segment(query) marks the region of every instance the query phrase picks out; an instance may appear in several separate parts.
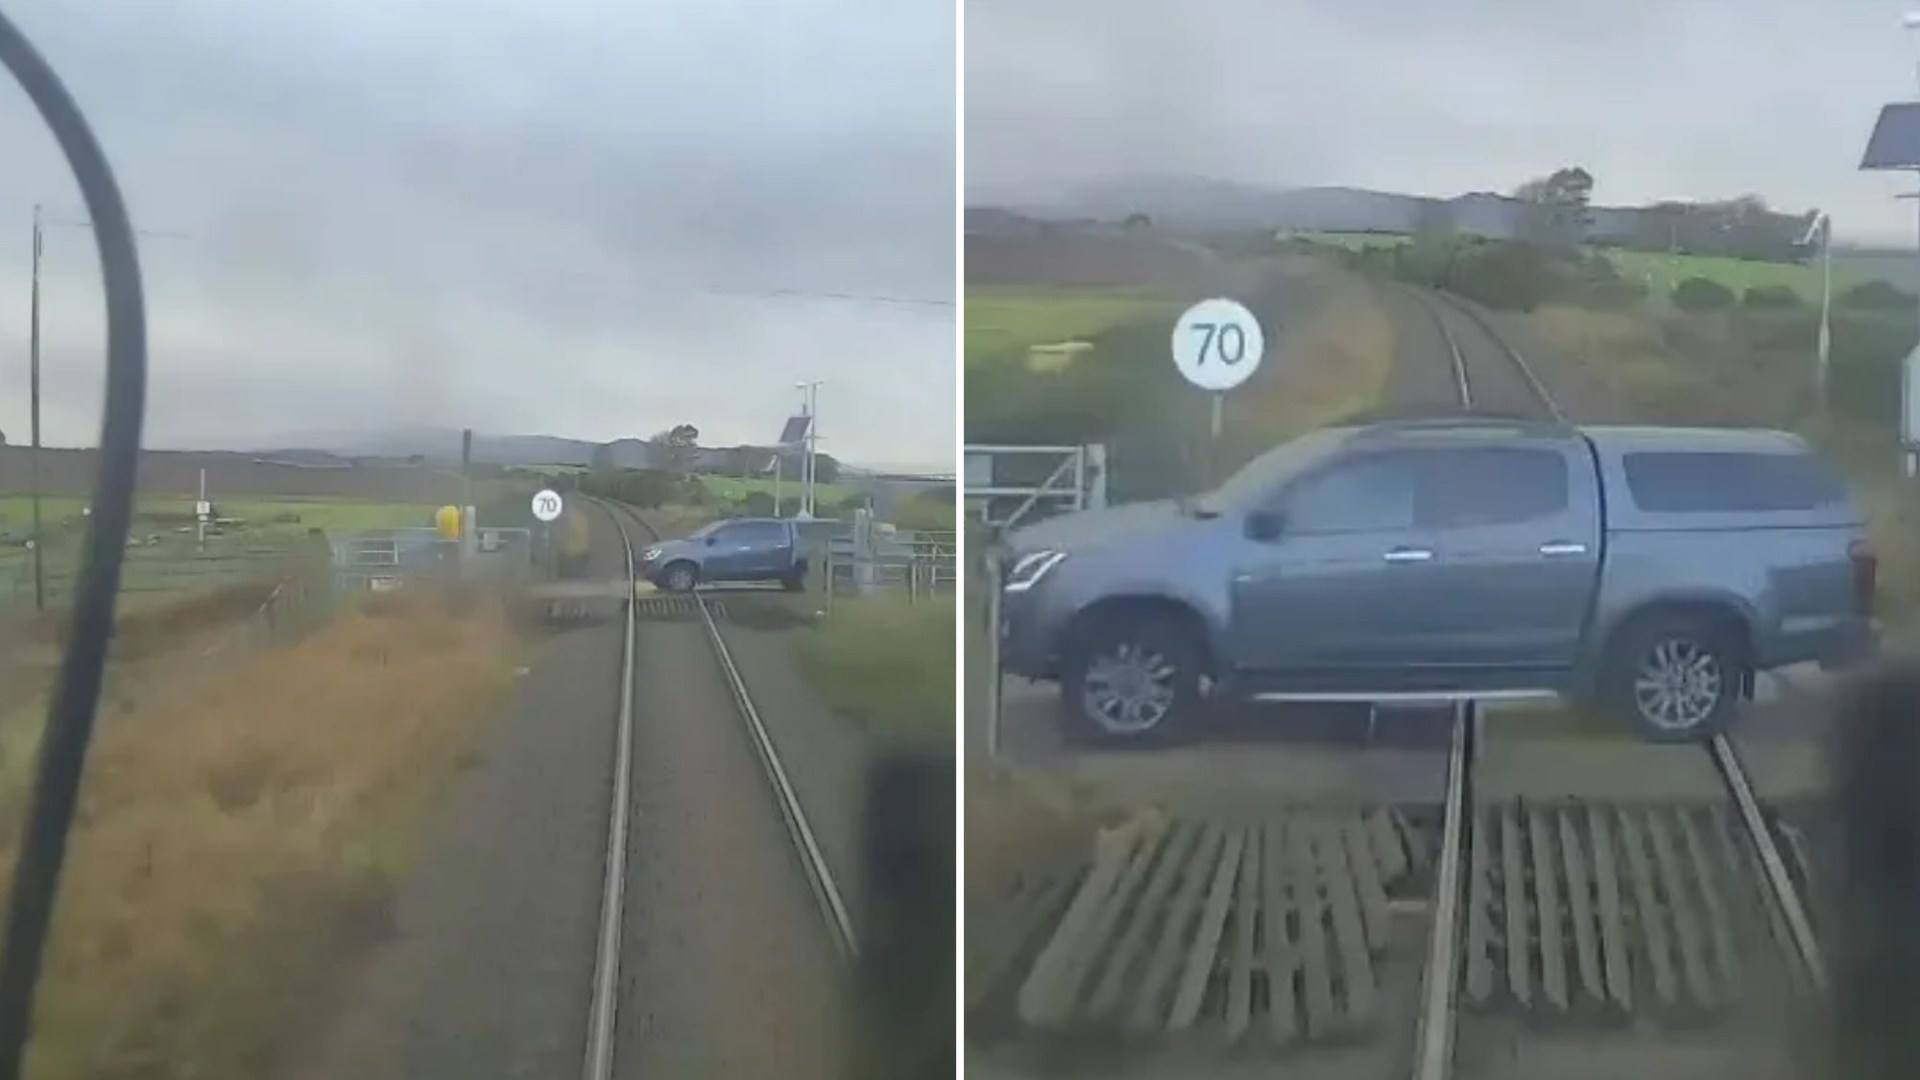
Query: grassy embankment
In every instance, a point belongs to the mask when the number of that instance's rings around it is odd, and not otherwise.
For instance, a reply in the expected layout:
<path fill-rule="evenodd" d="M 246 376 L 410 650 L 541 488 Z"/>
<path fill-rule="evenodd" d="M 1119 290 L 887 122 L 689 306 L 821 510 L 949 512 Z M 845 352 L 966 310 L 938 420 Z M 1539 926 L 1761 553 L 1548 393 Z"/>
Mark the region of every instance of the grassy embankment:
<path fill-rule="evenodd" d="M 391 929 L 395 892 L 431 812 L 475 751 L 510 682 L 517 649 L 498 605 L 395 593 L 375 598 L 296 645 L 264 652 L 179 694 L 125 683 L 111 691 L 96 734 L 41 988 L 28 1073 L 43 1080 L 168 1077 L 234 1080 L 268 1075 L 323 1014 L 352 962 Z M 0 866 L 10 875 L 38 724 L 10 722 L 0 779 Z"/>
<path fill-rule="evenodd" d="M 1132 318 L 1086 334 L 1094 348 L 1064 371 L 1022 362 L 1021 346 L 1056 338 L 1089 310 L 1070 298 L 1056 320 L 1045 312 L 1048 293 L 1035 291 L 1013 303 L 1002 290 L 983 303 L 970 296 L 967 305 L 968 436 L 1047 443 L 1100 439 L 1151 447 L 1179 443 L 1166 429 L 1193 404 L 1194 392 L 1180 381 L 1167 357 L 1167 334 L 1178 303 L 1132 296 Z M 1328 274 L 1297 283 L 1304 300 L 1286 327 L 1269 342 L 1269 356 L 1257 376 L 1227 399 L 1223 457 L 1230 467 L 1288 438 L 1379 406 L 1391 373 L 1395 344 L 1393 326 L 1370 287 L 1346 275 Z M 966 782 L 966 891 L 970 904 L 995 896 L 1024 869 L 1089 840 L 1097 826 L 1120 813 L 1107 794 L 1083 783 L 1069 783 L 986 761 L 981 733 L 990 674 L 984 663 L 987 630 L 978 595 L 966 607 L 969 747 Z M 1031 330 L 1024 341 L 1009 337 L 1004 311 L 1019 311 Z M 1190 485 L 1192 477 L 1168 473 L 1151 482 Z M 987 312 L 984 340 L 976 317 Z"/>
<path fill-rule="evenodd" d="M 954 729 L 956 652 L 954 638 L 956 607 L 951 595 L 912 602 L 902 593 L 891 591 L 855 599 L 837 599 L 830 616 L 800 633 L 795 645 L 803 675 L 828 706 L 881 741 L 912 741 L 950 746 Z"/>

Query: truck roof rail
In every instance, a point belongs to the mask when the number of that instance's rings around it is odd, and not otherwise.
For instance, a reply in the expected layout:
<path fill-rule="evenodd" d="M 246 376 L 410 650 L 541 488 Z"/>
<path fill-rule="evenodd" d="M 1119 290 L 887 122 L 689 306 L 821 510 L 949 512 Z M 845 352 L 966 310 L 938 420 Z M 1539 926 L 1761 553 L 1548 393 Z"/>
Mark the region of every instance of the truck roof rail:
<path fill-rule="evenodd" d="M 1362 428 L 1361 435 L 1370 432 L 1386 435 L 1423 431 L 1505 430 L 1520 434 L 1564 436 L 1576 428 L 1562 420 L 1518 413 L 1482 412 L 1475 411 L 1428 416 L 1383 416 L 1377 419 L 1361 419 L 1356 421 Z"/>

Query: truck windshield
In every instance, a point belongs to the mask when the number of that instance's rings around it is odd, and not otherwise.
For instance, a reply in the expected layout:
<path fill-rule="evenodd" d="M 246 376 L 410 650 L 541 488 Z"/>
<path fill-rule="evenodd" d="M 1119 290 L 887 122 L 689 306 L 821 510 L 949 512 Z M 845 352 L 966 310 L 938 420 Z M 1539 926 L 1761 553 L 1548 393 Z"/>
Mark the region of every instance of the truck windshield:
<path fill-rule="evenodd" d="M 1217 488 L 1192 501 L 1192 511 L 1201 516 L 1217 516 L 1233 509 L 1247 507 L 1307 468 L 1321 461 L 1343 442 L 1352 431 L 1348 428 L 1329 428 L 1313 432 L 1285 443 L 1251 460 Z"/>
<path fill-rule="evenodd" d="M 717 531 L 722 522 L 710 522 L 689 533 L 686 538 L 690 540 L 702 539 Z"/>

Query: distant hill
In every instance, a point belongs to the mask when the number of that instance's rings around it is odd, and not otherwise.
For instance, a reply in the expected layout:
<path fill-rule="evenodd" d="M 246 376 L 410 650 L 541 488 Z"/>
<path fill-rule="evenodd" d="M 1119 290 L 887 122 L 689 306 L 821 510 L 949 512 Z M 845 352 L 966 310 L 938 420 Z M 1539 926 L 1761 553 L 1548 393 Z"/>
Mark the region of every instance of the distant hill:
<path fill-rule="evenodd" d="M 1135 213 L 1148 216 L 1156 232 L 1199 233 L 1274 230 L 1296 231 L 1409 233 L 1424 220 L 1448 222 L 1454 231 L 1504 240 L 1516 235 L 1523 203 L 1506 195 L 1481 191 L 1443 198 L 1341 186 L 1287 188 L 1182 176 L 1153 175 L 1112 178 L 1076 184 L 1044 195 L 1010 189 L 977 193 L 965 217 L 970 238 L 979 224 L 983 235 L 1029 236 L 1051 224 L 1123 221 Z M 1645 208 L 1597 206 L 1589 208 L 1588 240 L 1615 243 L 1647 232 L 1650 225 Z M 1652 230 L 1664 235 L 1664 224 Z"/>
<path fill-rule="evenodd" d="M 460 461 L 462 434 L 459 430 L 419 427 L 370 432 L 309 432 L 277 440 L 272 450 L 246 445 L 207 448 L 304 468 L 343 467 L 370 459 L 387 462 L 418 462 L 440 466 L 456 465 Z M 472 458 L 477 464 L 526 467 L 543 465 L 638 467 L 661 467 L 666 458 L 654 445 L 641 438 L 623 438 L 607 443 L 549 435 L 503 435 L 475 432 Z M 733 474 L 744 469 L 742 453 L 765 460 L 766 447 L 702 447 L 695 453 L 695 469 Z M 860 466 L 835 459 L 844 476 L 874 472 L 917 471 Z"/>
<path fill-rule="evenodd" d="M 301 448 L 300 453 L 322 452 L 341 456 L 403 459 L 417 457 L 444 464 L 460 460 L 462 433 L 456 429 L 418 427 L 369 432 L 312 432 L 293 435 L 279 441 L 281 446 Z M 495 435 L 475 433 L 473 457 L 477 463 L 501 465 L 551 464 L 584 466 L 591 463 L 598 442 L 541 435 Z M 297 451 L 281 450 L 274 453 L 285 454 Z"/>

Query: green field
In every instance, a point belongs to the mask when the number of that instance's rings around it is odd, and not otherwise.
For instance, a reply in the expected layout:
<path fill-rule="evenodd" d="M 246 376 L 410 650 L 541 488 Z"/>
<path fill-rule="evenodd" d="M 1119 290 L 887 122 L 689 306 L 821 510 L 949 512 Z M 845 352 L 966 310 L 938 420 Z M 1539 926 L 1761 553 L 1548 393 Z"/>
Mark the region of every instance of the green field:
<path fill-rule="evenodd" d="M 1809 301 L 1818 301 L 1821 287 L 1821 271 L 1818 265 L 1803 265 L 1712 256 L 1680 255 L 1612 250 L 1605 253 L 1623 278 L 1647 287 L 1652 294 L 1659 296 L 1669 295 L 1680 282 L 1693 277 L 1707 278 L 1723 285 L 1739 296 L 1752 287 L 1787 286 Z M 1835 294 L 1867 280 L 1836 260 L 1833 287 Z"/>
<path fill-rule="evenodd" d="M 1282 235 L 1287 238 L 1307 241 L 1312 243 L 1343 248 L 1356 251 L 1370 246 L 1395 247 L 1409 243 L 1412 237 L 1401 234 L 1350 232 L 1300 232 Z"/>
<path fill-rule="evenodd" d="M 696 479 L 718 498 L 734 501 L 742 500 L 751 493 L 762 493 L 772 497 L 775 493 L 776 483 L 771 476 L 748 478 L 701 474 Z M 836 484 L 815 483 L 816 500 L 822 505 L 844 501 L 854 493 L 849 488 Z M 779 484 L 781 498 L 784 502 L 796 499 L 802 489 L 798 477 L 783 477 Z"/>
<path fill-rule="evenodd" d="M 123 574 L 123 590 L 148 597 L 176 595 L 238 582 L 258 575 L 311 529 L 336 530 L 430 526 L 434 507 L 429 505 L 321 499 L 247 499 L 216 502 L 220 517 L 242 520 L 200 550 L 191 521 L 193 498 L 159 497 L 139 500 Z M 78 569 L 86 500 L 72 497 L 42 497 L 42 517 L 46 540 L 43 568 L 52 604 L 63 603 Z M 0 545 L 0 609 L 21 601 L 31 604 L 33 589 L 31 554 L 24 546 Z M 0 535 L 24 536 L 32 531 L 30 496 L 0 495 Z"/>
<path fill-rule="evenodd" d="M 969 366 L 981 359 L 1040 344 L 1052 344 L 1084 338 L 1121 324 L 1163 314 L 1172 316 L 1180 303 L 1169 297 L 1139 291 L 993 287 L 968 289 L 965 299 L 965 358 Z"/>

